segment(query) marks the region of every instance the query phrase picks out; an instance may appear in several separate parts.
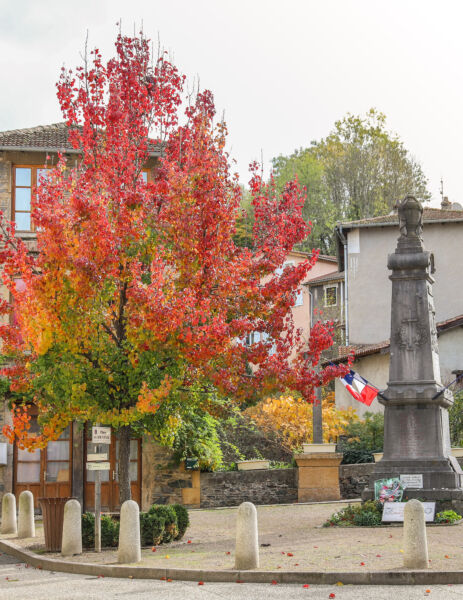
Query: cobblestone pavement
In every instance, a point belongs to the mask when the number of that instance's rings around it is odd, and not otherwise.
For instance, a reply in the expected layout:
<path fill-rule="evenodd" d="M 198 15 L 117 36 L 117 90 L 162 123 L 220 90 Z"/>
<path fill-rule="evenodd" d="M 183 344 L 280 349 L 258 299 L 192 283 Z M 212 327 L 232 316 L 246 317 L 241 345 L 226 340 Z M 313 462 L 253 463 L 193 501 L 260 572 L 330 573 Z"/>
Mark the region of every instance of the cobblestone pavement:
<path fill-rule="evenodd" d="M 391 600 L 413 600 L 428 597 L 432 600 L 454 600 L 463 599 L 463 585 L 447 586 L 441 585 L 433 586 L 428 593 L 426 586 L 328 586 L 312 585 L 307 588 L 297 585 L 206 583 L 201 587 L 196 583 L 104 578 L 48 572 L 26 567 L 25 563 L 19 563 L 13 558 L 4 554 L 0 556 L 0 600 L 129 600 L 134 599 L 187 600 L 212 600 L 216 599 L 231 600 L 256 600 L 293 599 L 324 600 L 330 598 L 330 594 L 335 594 L 336 600 Z"/>

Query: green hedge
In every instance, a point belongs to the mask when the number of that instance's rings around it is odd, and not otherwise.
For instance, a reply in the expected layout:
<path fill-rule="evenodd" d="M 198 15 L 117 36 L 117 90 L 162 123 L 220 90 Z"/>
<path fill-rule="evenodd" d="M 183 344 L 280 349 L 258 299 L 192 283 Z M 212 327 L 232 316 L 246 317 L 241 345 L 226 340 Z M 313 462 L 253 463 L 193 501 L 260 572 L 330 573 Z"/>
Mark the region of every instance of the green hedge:
<path fill-rule="evenodd" d="M 142 546 L 153 546 L 181 539 L 189 525 L 189 518 L 187 509 L 180 504 L 173 505 L 152 505 L 148 512 L 140 512 L 140 537 Z M 101 520 L 101 547 L 117 547 L 119 536 L 119 521 L 112 518 L 108 515 L 102 515 Z M 95 541 L 94 537 L 95 519 L 94 514 L 87 512 L 82 515 L 82 544 L 84 548 L 94 548 Z"/>

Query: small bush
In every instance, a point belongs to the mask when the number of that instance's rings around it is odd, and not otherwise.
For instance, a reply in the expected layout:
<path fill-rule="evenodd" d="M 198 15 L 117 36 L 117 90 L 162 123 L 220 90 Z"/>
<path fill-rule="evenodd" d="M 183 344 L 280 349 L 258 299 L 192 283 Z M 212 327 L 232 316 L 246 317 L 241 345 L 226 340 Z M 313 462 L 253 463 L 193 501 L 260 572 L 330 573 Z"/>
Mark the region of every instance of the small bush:
<path fill-rule="evenodd" d="M 85 512 L 87 513 L 82 514 L 82 544 L 84 548 L 90 548 L 94 547 L 95 543 L 94 533 L 95 523 L 95 518 L 93 514 L 89 512 Z"/>
<path fill-rule="evenodd" d="M 119 522 L 114 520 L 108 515 L 103 515 L 101 518 L 101 547 L 118 547 L 119 529 Z"/>
<path fill-rule="evenodd" d="M 146 546 L 157 545 L 161 543 L 164 535 L 165 527 L 165 520 L 162 515 L 151 512 L 140 513 L 140 529 L 141 545 Z"/>
<path fill-rule="evenodd" d="M 179 534 L 177 518 L 177 514 L 172 505 L 152 505 L 148 512 L 149 514 L 156 515 L 162 519 L 164 519 L 164 531 L 163 531 L 161 543 L 167 543 L 173 541 Z"/>
<path fill-rule="evenodd" d="M 438 523 L 453 523 L 458 521 L 462 519 L 462 516 L 456 513 L 455 511 L 451 510 L 446 510 L 448 511 L 443 511 L 438 513 L 435 518 L 435 522 Z"/>
<path fill-rule="evenodd" d="M 179 541 L 184 535 L 190 523 L 189 518 L 188 510 L 183 506 L 179 504 L 173 504 L 172 507 L 176 513 L 177 519 L 178 535 L 174 538 Z"/>
<path fill-rule="evenodd" d="M 367 501 L 361 504 L 349 505 L 338 512 L 333 514 L 324 524 L 323 527 L 344 526 L 376 526 L 381 524 L 382 514 L 382 504 L 377 501 Z"/>

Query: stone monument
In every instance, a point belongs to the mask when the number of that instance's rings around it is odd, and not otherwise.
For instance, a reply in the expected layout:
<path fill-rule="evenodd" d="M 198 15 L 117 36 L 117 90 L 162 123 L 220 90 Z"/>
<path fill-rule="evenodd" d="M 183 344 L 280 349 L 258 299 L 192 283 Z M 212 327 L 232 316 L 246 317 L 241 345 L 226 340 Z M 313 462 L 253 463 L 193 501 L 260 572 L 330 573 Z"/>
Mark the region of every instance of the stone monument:
<path fill-rule="evenodd" d="M 400 234 L 395 253 L 388 256 L 388 267 L 392 272 L 390 276 L 392 283 L 390 354 L 390 366 L 388 388 L 377 397 L 384 406 L 384 450 L 382 460 L 375 465 L 368 489 L 363 494 L 364 499 L 374 497 L 374 481 L 404 475 L 416 475 L 417 488 L 407 488 L 406 495 L 410 498 L 416 497 L 430 501 L 438 500 L 463 501 L 462 477 L 463 473 L 456 459 L 451 456 L 448 413 L 448 409 L 453 403 L 453 394 L 448 390 L 444 390 L 441 381 L 434 305 L 432 291 L 434 264 L 433 255 L 424 249 L 422 237 L 422 206 L 413 196 L 407 196 L 398 206 Z"/>

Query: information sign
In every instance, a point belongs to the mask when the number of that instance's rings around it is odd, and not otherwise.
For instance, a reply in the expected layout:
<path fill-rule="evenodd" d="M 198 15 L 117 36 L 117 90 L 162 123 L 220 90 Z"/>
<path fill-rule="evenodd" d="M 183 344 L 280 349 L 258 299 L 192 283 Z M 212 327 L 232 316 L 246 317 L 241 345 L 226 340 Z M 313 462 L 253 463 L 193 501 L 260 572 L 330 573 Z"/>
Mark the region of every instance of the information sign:
<path fill-rule="evenodd" d="M 108 460 L 108 456 L 107 453 L 97 453 L 95 454 L 87 454 L 87 461 L 106 461 Z"/>
<path fill-rule="evenodd" d="M 400 474 L 400 480 L 404 488 L 408 488 L 423 489 L 423 474 Z"/>
<path fill-rule="evenodd" d="M 105 427 L 93 426 L 92 429 L 92 443 L 97 444 L 111 444 L 111 427 Z"/>
<path fill-rule="evenodd" d="M 383 507 L 382 522 L 404 522 L 404 510 L 406 503 L 402 502 L 386 502 Z M 426 522 L 434 522 L 435 506 L 435 502 L 422 502 L 424 510 Z"/>
<path fill-rule="evenodd" d="M 110 463 L 108 462 L 87 462 L 86 466 L 87 470 L 92 471 L 109 470 L 110 468 Z"/>

